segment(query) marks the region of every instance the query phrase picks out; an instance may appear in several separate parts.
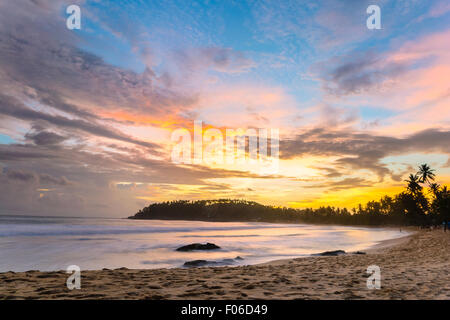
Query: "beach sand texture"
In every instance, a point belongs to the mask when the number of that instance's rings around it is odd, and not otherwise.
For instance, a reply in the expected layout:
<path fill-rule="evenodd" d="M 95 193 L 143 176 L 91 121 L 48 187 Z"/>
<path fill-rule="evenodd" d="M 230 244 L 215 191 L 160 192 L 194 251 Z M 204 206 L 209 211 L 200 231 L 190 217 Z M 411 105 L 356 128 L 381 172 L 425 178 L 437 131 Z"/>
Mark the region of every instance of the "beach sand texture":
<path fill-rule="evenodd" d="M 386 242 L 368 251 L 366 255 L 347 254 L 339 256 L 302 258 L 278 261 L 259 265 L 235 267 L 212 267 L 185 269 L 180 268 L 172 269 L 132 270 L 123 268 L 111 270 L 81 271 L 81 289 L 69 291 L 66 286 L 67 275 L 64 271 L 56 272 L 46 272 L 32 271 L 16 273 L 8 272 L 0 274 L 0 299 L 450 299 L 450 232 L 445 233 L 441 230 L 435 231 L 420 231 L 408 237 Z M 381 289 L 368 290 L 366 283 L 368 276 L 366 270 L 369 265 L 378 265 L 381 270 Z"/>

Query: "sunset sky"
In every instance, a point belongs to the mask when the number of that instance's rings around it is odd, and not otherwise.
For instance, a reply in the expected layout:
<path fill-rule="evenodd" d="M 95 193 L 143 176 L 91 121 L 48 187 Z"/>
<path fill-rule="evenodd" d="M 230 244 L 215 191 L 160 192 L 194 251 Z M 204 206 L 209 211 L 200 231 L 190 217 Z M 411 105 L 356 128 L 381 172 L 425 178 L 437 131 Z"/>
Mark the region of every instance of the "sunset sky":
<path fill-rule="evenodd" d="M 420 164 L 425 162 L 435 169 L 440 183 L 450 183 L 450 4 L 448 0 L 424 1 L 415 0 L 243 1 L 124 1 L 0 0 L 0 214 L 17 214 L 126 217 L 152 202 L 179 199 L 243 198 L 261 203 L 302 208 L 329 205 L 351 208 L 359 203 L 400 192 L 405 185 L 404 179 Z M 261 174 L 256 166 L 238 166 L 173 163 L 171 133 L 178 128 L 193 129 L 194 120 L 201 120 L 207 128 L 276 128 L 280 134 L 279 171 L 273 174 Z M 366 9 L 371 3 L 381 7 L 381 30 L 368 30 Z M 68 30 L 66 9 L 72 3 L 81 7 L 81 30 Z"/>

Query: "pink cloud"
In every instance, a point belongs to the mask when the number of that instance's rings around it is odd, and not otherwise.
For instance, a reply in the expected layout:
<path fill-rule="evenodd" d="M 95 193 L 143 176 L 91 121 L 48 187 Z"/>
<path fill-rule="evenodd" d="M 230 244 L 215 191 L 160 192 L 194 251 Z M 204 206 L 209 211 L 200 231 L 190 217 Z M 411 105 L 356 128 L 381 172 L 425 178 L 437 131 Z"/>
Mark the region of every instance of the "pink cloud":
<path fill-rule="evenodd" d="M 430 35 L 416 41 L 407 43 L 389 57 L 388 60 L 398 62 L 407 62 L 413 65 L 417 62 L 420 66 L 421 61 L 426 61 L 423 66 L 412 69 L 403 75 L 398 81 L 398 85 L 393 89 L 398 92 L 392 100 L 390 106 L 396 109 L 419 109 L 422 114 L 432 116 L 427 119 L 432 119 L 437 121 L 442 120 L 449 115 L 450 83 L 450 30 Z"/>
<path fill-rule="evenodd" d="M 247 84 L 237 84 L 235 85 L 227 85 L 215 86 L 203 94 L 199 101 L 198 117 L 202 120 L 206 121 L 216 126 L 225 127 L 258 127 L 262 128 L 267 126 L 278 127 L 286 126 L 286 122 L 295 117 L 297 112 L 295 99 L 285 92 L 282 88 L 259 85 Z"/>
<path fill-rule="evenodd" d="M 367 93 L 354 95 L 349 101 L 353 104 L 363 103 L 402 112 L 401 117 L 408 118 L 412 115 L 416 116 L 418 112 L 429 121 L 433 119 L 436 123 L 449 120 L 450 85 L 450 30 L 425 36 L 414 41 L 407 42 L 397 49 L 387 54 L 386 58 L 376 62 L 374 70 L 383 70 L 384 65 L 402 65 L 401 71 L 390 74 L 375 86 L 371 87 Z"/>
<path fill-rule="evenodd" d="M 443 0 L 433 5 L 430 10 L 426 16 L 426 17 L 430 17 L 435 18 L 439 17 L 449 12 L 450 12 L 450 2 L 446 1 L 448 0 Z"/>

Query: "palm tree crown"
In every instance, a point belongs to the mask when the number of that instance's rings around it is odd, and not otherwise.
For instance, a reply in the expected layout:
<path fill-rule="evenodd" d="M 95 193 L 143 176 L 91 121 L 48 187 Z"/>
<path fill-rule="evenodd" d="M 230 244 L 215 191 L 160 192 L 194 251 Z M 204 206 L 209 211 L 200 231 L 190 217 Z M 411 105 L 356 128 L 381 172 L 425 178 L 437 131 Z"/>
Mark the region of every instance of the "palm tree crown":
<path fill-rule="evenodd" d="M 440 189 L 440 185 L 437 183 L 431 183 L 430 186 L 430 188 L 433 194 L 436 195 L 439 193 Z"/>
<path fill-rule="evenodd" d="M 420 183 L 422 183 L 426 182 L 430 183 L 430 181 L 434 181 L 435 177 L 434 170 L 429 167 L 428 164 L 423 164 L 419 166 L 419 169 L 418 174 L 420 178 Z"/>
<path fill-rule="evenodd" d="M 421 190 L 422 188 L 419 183 L 420 183 L 420 177 L 416 174 L 410 174 L 409 178 L 408 180 L 404 180 L 408 183 L 407 189 L 412 193 L 415 193 Z"/>

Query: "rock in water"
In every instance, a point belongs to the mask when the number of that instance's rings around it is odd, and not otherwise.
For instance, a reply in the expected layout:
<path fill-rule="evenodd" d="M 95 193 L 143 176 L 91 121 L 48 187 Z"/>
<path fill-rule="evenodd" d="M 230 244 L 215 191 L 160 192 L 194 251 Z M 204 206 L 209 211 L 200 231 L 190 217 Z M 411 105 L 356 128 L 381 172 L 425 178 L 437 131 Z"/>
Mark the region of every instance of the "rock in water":
<path fill-rule="evenodd" d="M 317 254 L 320 256 L 335 256 L 345 254 L 346 252 L 342 250 L 337 250 L 333 251 L 328 251 Z"/>
<path fill-rule="evenodd" d="M 236 260 L 240 260 L 238 259 L 222 259 L 224 260 L 217 261 L 197 260 L 189 261 L 185 262 L 183 266 L 186 267 L 193 267 L 212 266 L 224 266 L 231 265 L 235 264 Z"/>
<path fill-rule="evenodd" d="M 220 249 L 220 247 L 212 243 L 200 244 L 202 243 L 193 243 L 195 244 L 191 244 L 177 248 L 176 251 L 185 251 L 204 250 L 209 250 Z"/>
<path fill-rule="evenodd" d="M 183 266 L 188 267 L 199 267 L 209 265 L 212 263 L 205 260 L 192 260 L 194 261 L 189 261 L 185 262 Z"/>

